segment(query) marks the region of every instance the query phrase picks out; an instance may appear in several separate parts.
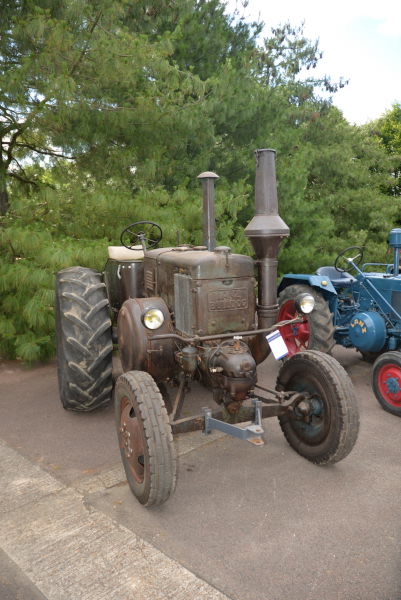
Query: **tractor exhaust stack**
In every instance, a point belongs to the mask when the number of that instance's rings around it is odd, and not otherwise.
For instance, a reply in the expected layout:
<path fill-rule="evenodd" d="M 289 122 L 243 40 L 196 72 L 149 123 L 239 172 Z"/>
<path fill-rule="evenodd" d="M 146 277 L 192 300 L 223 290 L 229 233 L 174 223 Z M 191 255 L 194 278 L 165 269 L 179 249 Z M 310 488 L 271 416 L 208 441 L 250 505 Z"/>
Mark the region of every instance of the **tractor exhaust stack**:
<path fill-rule="evenodd" d="M 257 307 L 258 323 L 258 328 L 267 328 L 273 325 L 277 319 L 277 270 L 279 249 L 283 239 L 289 236 L 289 229 L 278 213 L 278 207 L 275 162 L 275 150 L 269 149 L 260 149 L 255 151 L 256 161 L 255 196 L 255 215 L 244 231 L 252 244 L 256 255 L 258 267 L 258 303 Z M 258 364 L 265 359 L 269 352 L 269 348 L 263 334 L 256 337 L 253 346 L 253 353 Z"/>
<path fill-rule="evenodd" d="M 198 177 L 202 182 L 203 194 L 203 243 L 209 251 L 213 251 L 215 248 L 215 223 L 214 200 L 214 186 L 215 180 L 219 178 L 217 174 L 210 171 L 201 173 Z"/>

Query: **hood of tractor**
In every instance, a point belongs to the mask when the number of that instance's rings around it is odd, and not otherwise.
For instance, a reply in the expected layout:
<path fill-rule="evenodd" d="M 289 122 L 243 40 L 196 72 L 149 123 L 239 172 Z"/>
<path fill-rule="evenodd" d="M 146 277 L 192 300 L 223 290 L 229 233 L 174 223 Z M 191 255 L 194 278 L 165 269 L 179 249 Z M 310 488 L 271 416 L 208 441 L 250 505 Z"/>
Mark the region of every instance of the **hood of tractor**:
<path fill-rule="evenodd" d="M 222 246 L 218 247 L 213 251 L 209 251 L 203 247 L 180 246 L 175 248 L 166 248 L 147 251 L 144 262 L 144 284 L 146 297 L 158 296 L 164 299 L 169 309 L 174 315 L 175 327 L 177 332 L 191 336 L 196 335 L 206 335 L 255 329 L 255 313 L 256 307 L 255 292 L 254 263 L 250 257 L 231 253 L 230 247 Z"/>

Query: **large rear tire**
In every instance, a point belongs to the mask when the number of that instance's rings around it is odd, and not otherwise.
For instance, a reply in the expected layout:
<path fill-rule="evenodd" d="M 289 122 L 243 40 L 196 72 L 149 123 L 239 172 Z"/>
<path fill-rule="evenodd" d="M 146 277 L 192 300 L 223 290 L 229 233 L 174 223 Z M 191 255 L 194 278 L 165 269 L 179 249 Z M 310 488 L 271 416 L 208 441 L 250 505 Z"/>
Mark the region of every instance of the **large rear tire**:
<path fill-rule="evenodd" d="M 303 293 L 307 293 L 313 295 L 315 302 L 315 308 L 310 314 L 305 315 L 302 322 L 291 325 L 287 325 L 279 328 L 289 351 L 289 357 L 300 351 L 310 349 L 317 350 L 325 353 L 330 354 L 335 344 L 334 333 L 333 316 L 326 301 L 318 291 L 309 286 L 296 284 L 287 287 L 280 293 L 278 301 L 279 305 L 278 321 L 286 320 L 295 318 L 298 314 L 295 302 L 296 297 Z"/>
<path fill-rule="evenodd" d="M 389 351 L 379 356 L 372 367 L 372 384 L 373 390 L 378 401 L 384 410 L 394 415 L 401 417 L 401 353 L 396 351 Z"/>
<path fill-rule="evenodd" d="M 173 493 L 176 487 L 177 471 L 177 462 L 172 431 L 164 401 L 154 380 L 147 372 L 139 371 L 129 371 L 119 376 L 116 383 L 115 392 L 115 413 L 121 457 L 130 489 L 140 503 L 147 507 L 164 503 Z"/>
<path fill-rule="evenodd" d="M 112 400 L 112 334 L 106 290 L 99 274 L 93 270 L 81 267 L 73 267 L 60 271 L 56 276 L 56 340 L 59 393 L 64 408 L 68 410 L 88 412 L 105 405 Z"/>
<path fill-rule="evenodd" d="M 308 392 L 311 397 L 310 412 L 307 417 L 301 410 L 301 405 L 296 406 L 292 412 L 285 416 L 279 417 L 280 426 L 289 444 L 302 456 L 314 463 L 320 465 L 336 463 L 345 458 L 355 445 L 359 430 L 359 412 L 351 380 L 341 365 L 332 357 L 317 351 L 299 352 L 283 363 L 277 379 L 277 390 Z"/>

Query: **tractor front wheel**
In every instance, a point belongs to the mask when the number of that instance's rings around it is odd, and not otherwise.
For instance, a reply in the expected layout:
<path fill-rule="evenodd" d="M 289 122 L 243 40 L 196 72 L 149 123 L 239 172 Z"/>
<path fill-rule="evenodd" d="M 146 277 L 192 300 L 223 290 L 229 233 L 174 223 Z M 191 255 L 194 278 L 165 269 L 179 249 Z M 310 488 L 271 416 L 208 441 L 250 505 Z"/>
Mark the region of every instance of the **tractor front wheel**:
<path fill-rule="evenodd" d="M 394 415 L 401 417 L 401 353 L 396 351 L 390 351 L 380 355 L 374 363 L 372 369 L 372 384 L 373 390 L 378 401 L 384 410 Z"/>
<path fill-rule="evenodd" d="M 310 349 L 317 350 L 330 354 L 335 344 L 334 335 L 333 317 L 327 303 L 321 294 L 315 289 L 305 285 L 290 285 L 281 292 L 278 299 L 279 305 L 278 321 L 289 320 L 298 316 L 296 305 L 296 299 L 300 294 L 305 293 L 311 294 L 315 300 L 315 308 L 309 315 L 303 315 L 303 321 L 295 324 L 279 327 L 280 332 L 286 344 L 290 357 L 300 351 Z"/>
<path fill-rule="evenodd" d="M 313 463 L 320 465 L 336 463 L 345 458 L 355 445 L 359 430 L 359 412 L 351 380 L 341 365 L 332 357 L 317 351 L 298 352 L 286 361 L 285 361 L 279 373 L 276 386 L 278 390 L 304 392 L 308 394 L 299 401 L 287 415 L 279 417 L 280 426 L 288 442 L 299 454 Z"/>
<path fill-rule="evenodd" d="M 165 502 L 173 493 L 175 489 L 177 476 L 177 461 L 171 427 L 164 401 L 154 380 L 147 372 L 139 371 L 129 371 L 119 376 L 116 383 L 115 392 L 115 415 L 121 456 L 128 483 L 132 492 L 139 502 L 145 506 L 159 505 Z"/>

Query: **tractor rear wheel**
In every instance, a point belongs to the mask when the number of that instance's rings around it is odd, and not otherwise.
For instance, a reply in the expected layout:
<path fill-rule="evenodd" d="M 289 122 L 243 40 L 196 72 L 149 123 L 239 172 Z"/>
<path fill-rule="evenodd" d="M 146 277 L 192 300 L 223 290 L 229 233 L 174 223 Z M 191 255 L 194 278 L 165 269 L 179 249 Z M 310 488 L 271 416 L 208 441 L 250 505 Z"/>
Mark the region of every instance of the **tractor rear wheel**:
<path fill-rule="evenodd" d="M 345 458 L 355 445 L 359 430 L 359 412 L 351 380 L 341 365 L 332 356 L 313 350 L 305 352 L 299 352 L 284 362 L 277 379 L 277 389 L 287 391 L 308 392 L 311 397 L 300 401 L 288 415 L 279 417 L 280 426 L 289 444 L 301 455 L 313 463 L 320 465 L 336 463 Z"/>
<path fill-rule="evenodd" d="M 112 398 L 112 334 L 106 290 L 99 273 L 91 269 L 80 267 L 72 267 L 58 272 L 56 278 L 56 341 L 58 376 L 60 398 L 65 409 L 76 411 L 91 411 L 109 403 Z"/>
<path fill-rule="evenodd" d="M 372 370 L 372 384 L 373 390 L 378 401 L 384 410 L 394 415 L 401 417 L 401 353 L 397 351 L 389 351 L 379 356 L 373 365 Z"/>
<path fill-rule="evenodd" d="M 164 503 L 173 493 L 175 489 L 177 476 L 177 462 L 171 426 L 163 399 L 157 386 L 150 374 L 142 371 L 129 371 L 119 376 L 116 383 L 115 392 L 115 415 L 121 456 L 130 489 L 140 503 L 147 507 Z"/>
<path fill-rule="evenodd" d="M 335 344 L 334 335 L 333 316 L 326 301 L 318 291 L 308 286 L 295 284 L 287 287 L 281 292 L 278 299 L 279 305 L 278 321 L 288 320 L 295 318 L 298 314 L 296 307 L 295 300 L 300 294 L 305 293 L 311 294 L 315 300 L 315 308 L 310 314 L 304 315 L 301 323 L 279 327 L 280 332 L 286 344 L 290 356 L 300 351 L 310 349 L 317 350 L 330 354 Z"/>

